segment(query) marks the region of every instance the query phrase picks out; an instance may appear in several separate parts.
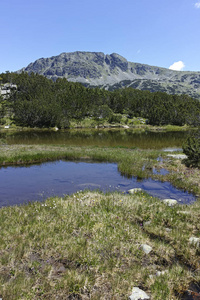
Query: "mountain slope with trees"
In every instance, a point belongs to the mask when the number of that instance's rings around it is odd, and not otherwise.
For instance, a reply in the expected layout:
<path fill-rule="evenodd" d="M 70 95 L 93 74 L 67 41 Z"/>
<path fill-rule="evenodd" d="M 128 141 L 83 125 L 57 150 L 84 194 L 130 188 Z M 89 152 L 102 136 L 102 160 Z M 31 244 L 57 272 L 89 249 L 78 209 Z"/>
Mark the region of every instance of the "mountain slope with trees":
<path fill-rule="evenodd" d="M 200 72 L 193 72 L 175 71 L 164 68 L 157 67 L 144 64 L 130 62 L 120 55 L 115 53 L 107 55 L 101 52 L 78 52 L 64 53 L 48 58 L 40 58 L 17 72 L 20 73 L 24 71 L 29 73 L 29 74 L 33 72 L 46 77 L 55 81 L 59 78 L 65 78 L 69 81 L 82 83 L 86 86 L 95 87 L 102 87 L 108 90 L 114 90 L 120 88 L 130 87 L 142 90 L 148 90 L 152 92 L 161 91 L 170 94 L 186 94 L 194 98 L 200 99 Z"/>

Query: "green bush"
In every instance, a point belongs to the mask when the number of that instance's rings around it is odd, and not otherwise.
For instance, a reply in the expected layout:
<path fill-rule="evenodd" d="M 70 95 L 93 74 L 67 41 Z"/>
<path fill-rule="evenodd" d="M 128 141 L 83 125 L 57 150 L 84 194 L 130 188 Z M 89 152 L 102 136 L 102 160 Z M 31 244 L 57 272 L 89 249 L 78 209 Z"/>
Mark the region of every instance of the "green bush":
<path fill-rule="evenodd" d="M 117 113 L 113 113 L 110 117 L 108 121 L 111 123 L 120 123 L 122 118 L 122 115 L 118 113 L 117 115 Z"/>
<path fill-rule="evenodd" d="M 190 166 L 193 166 L 200 167 L 200 130 L 197 131 L 199 132 L 196 132 L 189 137 L 188 137 L 186 141 L 183 145 L 183 152 L 187 155 L 186 164 Z"/>

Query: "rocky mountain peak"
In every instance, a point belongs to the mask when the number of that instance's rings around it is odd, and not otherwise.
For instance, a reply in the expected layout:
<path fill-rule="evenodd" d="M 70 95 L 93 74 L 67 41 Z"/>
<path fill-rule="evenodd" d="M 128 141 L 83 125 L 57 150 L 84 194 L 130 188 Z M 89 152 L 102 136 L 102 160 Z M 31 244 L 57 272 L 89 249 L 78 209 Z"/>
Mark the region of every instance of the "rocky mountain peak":
<path fill-rule="evenodd" d="M 115 69 L 114 68 L 118 67 L 124 72 L 126 72 L 128 69 L 128 61 L 123 57 L 116 53 L 112 53 L 111 55 L 106 55 L 106 56 L 105 60 L 108 65 L 109 65 L 111 69 Z"/>

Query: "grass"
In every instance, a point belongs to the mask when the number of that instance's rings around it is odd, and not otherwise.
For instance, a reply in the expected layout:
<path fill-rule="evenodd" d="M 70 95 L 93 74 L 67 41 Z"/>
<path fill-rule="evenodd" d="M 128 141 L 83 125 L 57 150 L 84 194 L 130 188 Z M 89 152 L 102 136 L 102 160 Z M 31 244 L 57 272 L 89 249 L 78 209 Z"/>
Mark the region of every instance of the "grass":
<path fill-rule="evenodd" d="M 134 172 L 139 172 L 143 165 L 145 161 L 152 161 L 157 158 L 159 152 L 154 150 L 143 151 L 136 149 L 129 149 L 118 147 L 113 148 L 111 147 L 82 147 L 70 146 L 72 147 L 59 146 L 17 145 L 2 145 L 1 149 L 0 158 L 0 165 L 23 164 L 27 164 L 62 159 L 76 160 L 81 159 L 88 159 L 98 161 L 117 162 L 119 167 L 120 171 L 128 175 L 138 175 Z"/>
<path fill-rule="evenodd" d="M 189 191 L 193 193 L 198 197 L 200 197 L 200 179 L 199 181 L 200 175 L 200 169 L 196 168 L 188 168 L 184 163 L 184 159 L 183 161 L 179 159 L 171 158 L 165 156 L 165 158 L 162 163 L 162 167 L 167 169 L 170 173 L 165 176 L 164 175 L 164 180 L 167 181 L 171 182 L 172 184 L 178 188 L 180 188 Z M 156 177 L 159 178 L 159 176 Z"/>
<path fill-rule="evenodd" d="M 200 285 L 200 248 L 196 245 L 189 242 L 190 237 L 200 238 L 200 200 L 189 206 L 184 205 L 169 207 L 159 200 L 141 192 L 131 195 L 85 191 L 61 198 L 57 197 L 48 199 L 44 202 L 36 202 L 20 206 L 4 207 L 0 209 L 0 298 L 7 299 L 127 299 L 134 285 L 141 288 L 153 299 L 172 300 L 181 299 L 188 294 L 189 289 L 197 293 L 192 287 Z M 166 152 L 123 148 L 46 146 L 31 145 L 7 145 L 2 142 L 0 156 L 0 165 L 39 163 L 45 161 L 60 159 L 80 160 L 90 160 L 116 162 L 120 171 L 128 176 L 149 177 L 156 179 L 171 181 L 175 186 L 186 189 L 200 196 L 200 169 L 188 169 L 180 160 L 168 157 Z M 165 175 L 152 174 L 153 168 L 164 168 L 170 172 Z M 145 254 L 141 247 L 142 244 L 147 244 L 153 248 L 149 254 Z M 158 162 L 157 157 L 163 158 Z M 162 272 L 159 277 L 158 271 Z"/>
<path fill-rule="evenodd" d="M 0 294 L 3 299 L 53 299 L 95 299 L 128 299 L 133 286 L 138 286 L 151 295 L 151 299 L 180 299 L 191 283 L 199 282 L 200 275 L 197 271 L 199 267 L 199 247 L 189 244 L 189 237 L 194 236 L 199 237 L 199 219 L 200 215 L 199 204 L 188 206 L 168 207 L 158 200 L 144 193 L 138 193 L 134 195 L 124 195 L 119 193 L 105 194 L 98 192 L 85 191 L 61 198 L 51 198 L 42 203 L 36 202 L 27 205 L 1 208 L 0 213 L 0 226 L 1 232 L 0 255 Z M 152 250 L 147 256 L 141 248 L 142 243 L 152 246 Z M 156 275 L 158 271 L 163 272 L 160 276 Z"/>

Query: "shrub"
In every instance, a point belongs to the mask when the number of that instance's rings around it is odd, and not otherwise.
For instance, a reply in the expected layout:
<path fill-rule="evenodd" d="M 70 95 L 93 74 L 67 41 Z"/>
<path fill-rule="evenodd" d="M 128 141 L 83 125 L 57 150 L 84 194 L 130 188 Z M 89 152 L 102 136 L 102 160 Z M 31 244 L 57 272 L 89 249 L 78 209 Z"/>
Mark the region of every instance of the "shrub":
<path fill-rule="evenodd" d="M 187 139 L 183 145 L 183 151 L 188 157 L 185 162 L 186 162 L 187 165 L 190 166 L 200 167 L 200 129 L 189 137 Z"/>
<path fill-rule="evenodd" d="M 120 123 L 122 118 L 122 115 L 118 113 L 119 114 L 115 113 L 114 113 L 110 116 L 109 121 L 111 123 Z"/>

